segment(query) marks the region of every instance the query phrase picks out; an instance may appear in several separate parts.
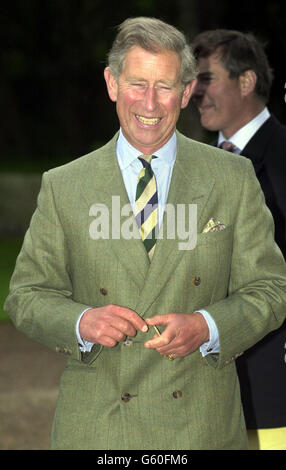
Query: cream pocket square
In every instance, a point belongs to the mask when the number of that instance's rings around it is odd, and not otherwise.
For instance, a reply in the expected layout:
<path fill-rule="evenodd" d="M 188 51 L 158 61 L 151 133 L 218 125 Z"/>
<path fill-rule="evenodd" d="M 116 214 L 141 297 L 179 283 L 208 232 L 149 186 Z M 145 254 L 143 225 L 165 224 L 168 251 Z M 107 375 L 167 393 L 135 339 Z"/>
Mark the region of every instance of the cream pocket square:
<path fill-rule="evenodd" d="M 219 231 L 225 229 L 226 227 L 224 224 L 219 221 L 215 221 L 215 219 L 213 218 L 211 218 L 206 225 L 203 230 L 202 233 L 206 233 L 214 231 Z"/>

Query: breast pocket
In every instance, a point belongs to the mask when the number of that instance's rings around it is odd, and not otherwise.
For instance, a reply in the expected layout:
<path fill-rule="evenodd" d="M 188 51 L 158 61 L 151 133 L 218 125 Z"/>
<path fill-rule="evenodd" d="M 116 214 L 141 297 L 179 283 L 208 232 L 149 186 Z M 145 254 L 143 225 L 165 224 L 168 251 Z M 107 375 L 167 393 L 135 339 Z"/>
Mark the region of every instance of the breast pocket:
<path fill-rule="evenodd" d="M 193 277 L 200 278 L 199 288 L 204 301 L 210 304 L 227 296 L 231 269 L 233 240 L 233 227 L 229 226 L 223 230 L 198 234 L 197 244 L 194 250 L 195 257 L 194 261 L 195 269 L 195 273 L 191 266 Z"/>
<path fill-rule="evenodd" d="M 197 246 L 206 245 L 223 242 L 232 241 L 233 227 L 234 226 L 229 226 L 221 230 L 207 232 L 205 233 L 201 233 L 197 235 Z"/>

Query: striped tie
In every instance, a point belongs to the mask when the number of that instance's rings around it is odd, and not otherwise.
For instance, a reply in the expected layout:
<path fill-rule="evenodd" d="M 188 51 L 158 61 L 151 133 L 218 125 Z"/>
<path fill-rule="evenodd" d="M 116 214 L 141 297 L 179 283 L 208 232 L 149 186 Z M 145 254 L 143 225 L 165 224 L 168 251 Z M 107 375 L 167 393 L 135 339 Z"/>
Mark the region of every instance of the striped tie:
<path fill-rule="evenodd" d="M 149 155 L 142 155 L 138 158 L 142 162 L 143 167 L 139 174 L 136 194 L 135 211 L 135 216 L 140 232 L 141 237 L 145 246 L 147 253 L 151 261 L 155 248 L 158 225 L 158 196 L 155 176 L 152 170 L 150 162 L 152 158 L 156 158 L 155 156 Z"/>
<path fill-rule="evenodd" d="M 144 244 L 151 261 L 155 248 L 158 225 L 158 198 L 156 180 L 150 164 L 152 158 L 158 158 L 153 155 L 141 155 L 138 159 L 142 162 L 143 167 L 139 174 L 136 194 L 135 211 L 135 216 L 140 232 Z M 174 358 L 171 353 L 170 355 L 163 356 L 169 360 L 173 360 Z M 161 334 L 157 327 L 153 326 L 158 336 Z"/>
<path fill-rule="evenodd" d="M 235 149 L 236 147 L 231 142 L 227 141 L 223 141 L 220 145 L 219 147 L 222 149 L 223 149 L 230 152 L 235 153 Z"/>

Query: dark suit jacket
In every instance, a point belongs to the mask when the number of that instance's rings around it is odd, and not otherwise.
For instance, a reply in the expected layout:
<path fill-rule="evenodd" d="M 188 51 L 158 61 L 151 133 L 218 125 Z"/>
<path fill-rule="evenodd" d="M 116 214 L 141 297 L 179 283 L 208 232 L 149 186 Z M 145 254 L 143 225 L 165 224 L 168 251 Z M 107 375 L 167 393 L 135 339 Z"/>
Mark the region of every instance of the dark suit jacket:
<path fill-rule="evenodd" d="M 270 334 L 237 360 L 237 367 L 241 385 L 242 397 L 247 427 L 251 429 L 258 428 L 286 427 L 286 321 L 283 326 L 278 330 Z M 286 128 L 272 115 L 260 128 L 242 151 L 241 154 L 251 160 L 265 196 L 266 202 L 272 213 L 275 224 L 275 238 L 281 250 L 286 258 Z"/>

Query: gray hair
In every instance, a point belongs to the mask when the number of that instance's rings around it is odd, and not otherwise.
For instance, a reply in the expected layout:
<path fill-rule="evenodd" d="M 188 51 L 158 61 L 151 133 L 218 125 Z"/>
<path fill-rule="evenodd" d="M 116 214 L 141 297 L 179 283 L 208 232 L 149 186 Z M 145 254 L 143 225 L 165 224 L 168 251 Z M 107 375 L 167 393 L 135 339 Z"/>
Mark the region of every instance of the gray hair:
<path fill-rule="evenodd" d="M 118 28 L 118 33 L 114 41 L 111 49 L 108 55 L 108 63 L 113 77 L 117 80 L 122 72 L 126 55 L 130 48 L 134 46 L 138 46 L 150 52 L 157 53 L 163 50 L 174 51 L 180 56 L 181 62 L 181 80 L 184 87 L 196 77 L 196 64 L 191 47 L 187 42 L 184 34 L 174 27 L 156 18 L 140 17 L 136 18 L 130 18 L 124 21 Z"/>

